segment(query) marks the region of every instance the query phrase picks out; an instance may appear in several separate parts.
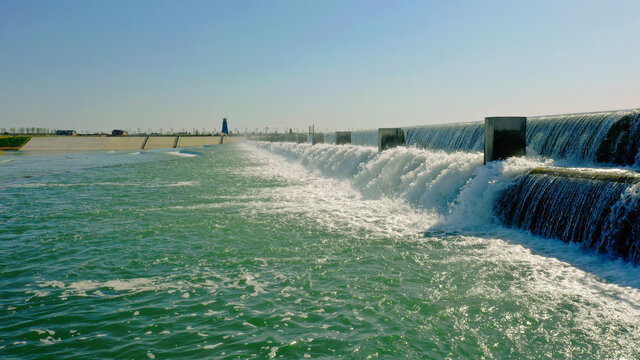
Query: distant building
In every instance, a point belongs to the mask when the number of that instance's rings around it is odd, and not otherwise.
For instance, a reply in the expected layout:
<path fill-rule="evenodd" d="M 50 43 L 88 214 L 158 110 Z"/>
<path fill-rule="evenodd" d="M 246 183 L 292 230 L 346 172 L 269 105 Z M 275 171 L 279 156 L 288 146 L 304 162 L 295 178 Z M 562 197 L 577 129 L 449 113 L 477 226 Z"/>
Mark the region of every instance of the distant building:
<path fill-rule="evenodd" d="M 128 134 L 128 132 L 124 130 L 115 129 L 112 131 L 112 135 L 115 136 L 129 135 Z"/>
<path fill-rule="evenodd" d="M 56 133 L 56 135 L 69 136 L 76 136 L 77 134 L 78 133 L 74 130 L 57 130 Z"/>

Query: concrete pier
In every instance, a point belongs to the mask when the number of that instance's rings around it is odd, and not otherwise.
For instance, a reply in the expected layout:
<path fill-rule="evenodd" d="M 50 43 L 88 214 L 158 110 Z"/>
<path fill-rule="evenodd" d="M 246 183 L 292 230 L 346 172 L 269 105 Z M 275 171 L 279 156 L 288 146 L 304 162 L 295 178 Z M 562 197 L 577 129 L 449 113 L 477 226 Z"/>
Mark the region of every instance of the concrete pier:
<path fill-rule="evenodd" d="M 404 132 L 402 128 L 378 128 L 378 148 L 379 152 L 391 148 L 405 145 L 405 139 Z"/>
<path fill-rule="evenodd" d="M 496 160 L 500 160 L 515 156 L 526 156 L 526 117 L 486 117 L 485 121 L 484 136 L 485 134 L 484 155 L 484 163 L 490 162 Z"/>
<path fill-rule="evenodd" d="M 351 131 L 339 131 L 337 132 L 336 133 L 336 145 L 351 144 Z"/>
<path fill-rule="evenodd" d="M 324 133 L 313 133 L 312 136 L 312 145 L 319 144 L 323 144 L 324 142 Z"/>

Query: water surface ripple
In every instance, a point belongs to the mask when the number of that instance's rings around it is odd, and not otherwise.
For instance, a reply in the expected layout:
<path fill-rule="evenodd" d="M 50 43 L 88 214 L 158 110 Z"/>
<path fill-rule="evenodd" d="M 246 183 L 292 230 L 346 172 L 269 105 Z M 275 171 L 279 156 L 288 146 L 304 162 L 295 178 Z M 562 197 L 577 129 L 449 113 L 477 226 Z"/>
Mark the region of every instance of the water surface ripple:
<path fill-rule="evenodd" d="M 372 148 L 325 146 L 312 150 L 305 144 L 296 149 L 266 149 L 233 145 L 180 153 L 168 151 L 10 155 L 10 161 L 0 163 L 0 358 L 154 358 L 158 359 L 335 358 L 640 358 L 640 297 L 637 268 L 576 251 L 575 247 L 500 228 L 489 221 L 486 227 L 466 228 L 450 224 L 465 218 L 464 201 L 478 195 L 470 178 L 477 177 L 482 158 L 473 154 L 450 155 L 422 165 L 434 155 L 423 150 L 405 149 L 386 155 L 404 159 L 401 166 L 380 158 Z M 391 170 L 402 176 L 398 182 L 386 176 Z"/>

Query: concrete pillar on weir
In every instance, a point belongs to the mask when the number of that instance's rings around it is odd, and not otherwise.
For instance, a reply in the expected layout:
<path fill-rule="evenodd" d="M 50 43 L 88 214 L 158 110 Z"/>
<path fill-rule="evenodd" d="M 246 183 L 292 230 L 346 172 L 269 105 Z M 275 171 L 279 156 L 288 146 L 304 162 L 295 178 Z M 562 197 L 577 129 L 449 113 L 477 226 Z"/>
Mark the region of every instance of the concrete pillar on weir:
<path fill-rule="evenodd" d="M 405 139 L 404 132 L 402 128 L 378 128 L 378 148 L 379 152 L 391 148 L 399 146 L 405 146 Z"/>
<path fill-rule="evenodd" d="M 486 117 L 484 131 L 485 135 L 484 156 L 484 163 L 490 162 L 496 160 L 502 160 L 514 156 L 526 156 L 526 117 Z"/>
<path fill-rule="evenodd" d="M 351 144 L 351 131 L 339 131 L 337 132 L 336 133 L 336 145 Z"/>

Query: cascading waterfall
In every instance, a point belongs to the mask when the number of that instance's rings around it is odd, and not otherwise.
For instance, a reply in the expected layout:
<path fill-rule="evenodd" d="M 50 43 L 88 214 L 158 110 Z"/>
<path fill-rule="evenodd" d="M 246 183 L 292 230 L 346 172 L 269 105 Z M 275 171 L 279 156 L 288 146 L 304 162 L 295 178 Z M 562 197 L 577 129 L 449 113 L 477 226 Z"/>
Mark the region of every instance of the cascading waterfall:
<path fill-rule="evenodd" d="M 462 124 L 440 125 L 427 126 L 409 127 L 404 128 L 406 141 L 406 146 L 414 146 L 418 148 L 451 152 L 462 151 L 482 151 L 484 144 L 484 131 L 483 124 L 479 123 L 466 123 Z M 378 130 L 361 130 L 352 132 L 352 145 L 378 146 Z"/>
<path fill-rule="evenodd" d="M 567 159 L 576 161 L 597 162 L 625 165 L 640 165 L 640 110 L 619 111 L 531 117 L 527 119 L 527 148 L 537 154 L 554 159 Z M 483 122 L 406 128 L 408 146 L 414 145 L 423 148 L 447 151 L 482 151 L 484 143 L 484 131 Z"/>
<path fill-rule="evenodd" d="M 640 109 L 620 111 L 532 117 L 527 119 L 527 148 L 535 154 L 555 159 L 566 159 L 574 161 L 595 162 L 640 166 Z M 450 152 L 462 151 L 475 152 L 484 150 L 484 126 L 482 122 L 473 122 L 447 125 L 434 125 L 404 128 L 407 146 Z M 353 131 L 352 136 L 352 144 L 357 145 L 377 146 L 377 130 Z"/>
<path fill-rule="evenodd" d="M 531 117 L 527 121 L 527 146 L 539 154 L 548 157 L 556 159 L 562 158 L 579 161 L 601 162 L 625 165 L 632 165 L 640 162 L 640 110 L 631 110 L 629 111 L 622 111 Z"/>
<path fill-rule="evenodd" d="M 491 204 L 499 222 L 507 226 L 527 230 L 537 235 L 581 244 L 584 248 L 622 258 L 636 264 L 640 262 L 640 177 L 636 172 L 616 170 L 593 170 L 588 171 L 536 169 L 529 163 L 507 177 L 498 171 L 478 180 L 473 179 L 483 173 L 480 153 L 484 143 L 484 128 L 481 122 L 436 126 L 412 127 L 404 129 L 408 148 L 394 149 L 378 154 L 374 148 L 320 146 L 316 147 L 287 144 L 271 144 L 269 150 L 294 158 L 331 176 L 346 177 L 366 196 L 400 197 L 413 204 L 450 218 L 465 207 L 474 207 L 465 214 L 473 213 L 483 201 Z M 589 163 L 600 162 L 614 164 L 640 166 L 640 110 L 621 111 L 534 117 L 527 120 L 527 148 L 543 157 Z M 352 145 L 377 146 L 378 130 L 352 132 Z M 482 186 L 494 189 L 494 195 L 478 199 Z"/>
<path fill-rule="evenodd" d="M 638 220 L 640 213 L 640 177 L 633 173 L 626 175 L 615 173 L 588 173 L 575 171 L 538 169 L 516 177 L 514 184 L 505 190 L 495 205 L 495 211 L 505 225 L 528 230 L 534 234 L 549 238 L 555 238 L 568 242 L 580 243 L 585 248 L 623 258 L 634 263 L 640 262 L 640 224 Z"/>
<path fill-rule="evenodd" d="M 280 143 L 257 143 L 259 147 L 301 163 L 308 168 L 327 176 L 346 180 L 366 198 L 398 198 L 440 217 L 445 225 L 463 228 L 502 224 L 529 231 L 536 235 L 578 243 L 585 248 L 636 263 L 640 261 L 640 178 L 634 171 L 552 168 L 553 162 L 522 158 L 515 158 L 482 166 L 482 155 L 478 153 L 457 152 L 452 153 L 407 147 L 394 148 L 380 153 L 373 147 L 319 145 Z"/>
<path fill-rule="evenodd" d="M 377 147 L 378 145 L 378 130 L 360 130 L 356 131 L 352 131 L 351 136 L 351 143 L 354 145 L 368 146 L 372 146 Z"/>
<path fill-rule="evenodd" d="M 445 125 L 434 126 L 414 127 L 405 128 L 407 146 L 415 146 L 421 148 L 451 152 L 460 151 L 482 151 L 484 144 L 484 128 L 482 123 L 475 122 L 469 123 Z"/>

